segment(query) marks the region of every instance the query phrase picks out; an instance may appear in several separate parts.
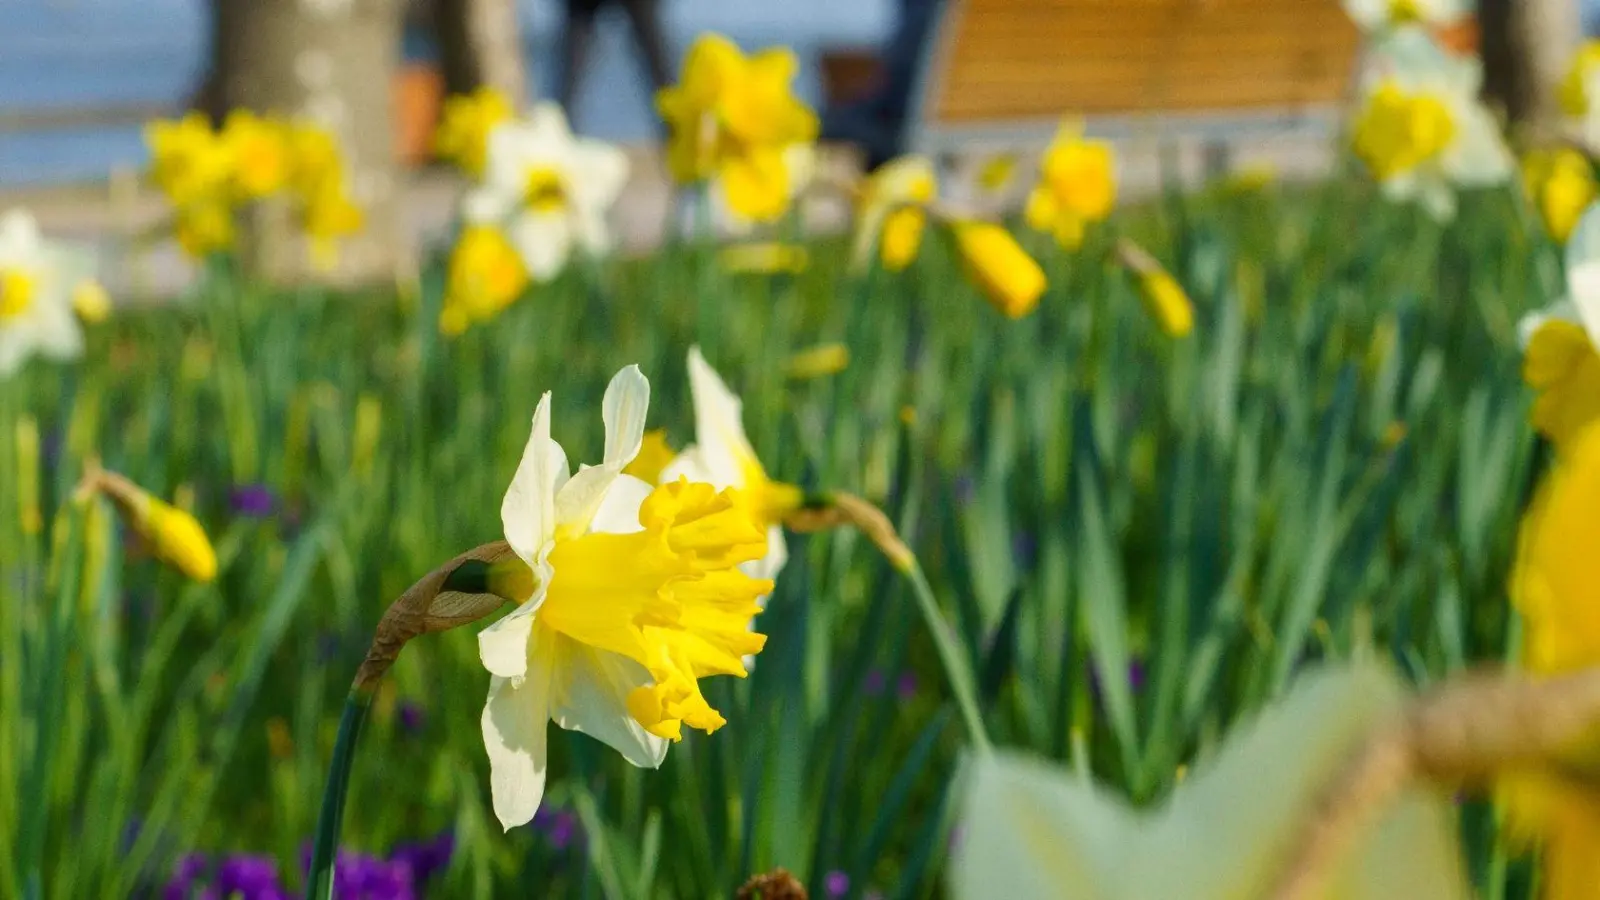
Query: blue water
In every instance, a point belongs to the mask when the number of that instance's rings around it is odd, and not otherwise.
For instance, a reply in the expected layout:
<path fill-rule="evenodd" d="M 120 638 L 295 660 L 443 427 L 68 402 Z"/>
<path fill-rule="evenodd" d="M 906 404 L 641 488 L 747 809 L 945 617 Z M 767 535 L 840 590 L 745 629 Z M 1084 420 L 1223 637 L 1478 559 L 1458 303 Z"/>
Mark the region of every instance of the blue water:
<path fill-rule="evenodd" d="M 0 111 L 86 107 L 125 102 L 180 104 L 200 78 L 205 49 L 205 3 L 201 0 L 0 0 Z M 802 61 L 796 89 L 814 103 L 820 94 L 816 60 L 826 47 L 875 45 L 885 37 L 892 23 L 894 0 L 663 0 L 663 14 L 671 46 L 680 53 L 702 30 L 720 30 L 747 48 L 779 44 L 793 46 Z M 142 165 L 144 153 L 138 127 L 0 135 L 0 187 L 99 179 L 114 167 Z M 635 67 L 630 36 L 621 17 L 614 14 L 602 27 L 591 70 L 585 75 L 572 117 L 577 130 L 610 140 L 637 142 L 653 135 L 653 113 L 642 73 Z M 520 0 L 519 8 L 535 96 L 549 95 L 559 54 L 560 6 L 553 0 Z"/>

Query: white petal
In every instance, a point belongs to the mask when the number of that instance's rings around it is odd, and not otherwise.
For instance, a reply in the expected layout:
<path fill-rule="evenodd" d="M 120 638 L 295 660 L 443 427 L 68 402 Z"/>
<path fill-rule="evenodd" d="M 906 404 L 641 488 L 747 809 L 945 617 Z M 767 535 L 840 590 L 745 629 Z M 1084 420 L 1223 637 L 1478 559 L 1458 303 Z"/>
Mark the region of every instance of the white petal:
<path fill-rule="evenodd" d="M 602 411 L 606 434 L 603 463 L 621 468 L 632 461 L 641 448 L 650 396 L 649 382 L 636 365 L 630 365 L 619 371 L 610 382 L 603 398 Z"/>
<path fill-rule="evenodd" d="M 1600 349 L 1600 259 L 1572 267 L 1568 272 L 1568 282 L 1571 302 L 1575 310 L 1577 318 L 1583 325 L 1594 345 Z"/>
<path fill-rule="evenodd" d="M 1517 326 L 1519 345 L 1522 349 L 1526 349 L 1534 334 L 1546 323 L 1555 320 L 1565 321 L 1580 325 L 1583 324 L 1576 307 L 1568 300 L 1564 298 L 1542 309 L 1525 314 L 1519 321 Z"/>
<path fill-rule="evenodd" d="M 556 688 L 552 692 L 551 718 L 562 728 L 585 733 L 615 749 L 632 765 L 647 768 L 658 768 L 667 753 L 668 741 L 647 732 L 627 710 L 626 699 L 631 690 L 654 683 L 649 671 L 632 660 L 611 652 L 596 650 L 558 635 L 561 646 Z"/>
<path fill-rule="evenodd" d="M 696 445 L 691 444 L 683 449 L 675 458 L 664 467 L 660 479 L 663 484 L 674 482 L 684 478 L 691 482 L 714 483 L 713 476 L 706 466 L 702 455 Z"/>
<path fill-rule="evenodd" d="M 775 580 L 787 561 L 788 557 L 785 536 L 781 525 L 771 525 L 768 530 L 768 549 L 763 557 L 740 565 L 739 569 L 752 578 Z M 764 608 L 767 597 L 763 596 L 757 600 Z"/>
<path fill-rule="evenodd" d="M 546 392 L 540 399 L 532 420 L 532 431 L 521 461 L 503 501 L 501 513 L 506 540 L 522 560 L 530 566 L 538 565 L 541 549 L 552 537 L 555 525 L 554 502 L 556 491 L 567 479 L 567 466 L 564 452 L 550 437 L 550 393 Z"/>
<path fill-rule="evenodd" d="M 604 465 L 581 468 L 555 496 L 555 521 L 564 534 L 581 535 L 590 529 L 591 523 L 613 483 L 622 476 L 618 467 Z"/>
<path fill-rule="evenodd" d="M 0 378 L 9 377 L 19 370 L 27 358 L 31 347 L 31 341 L 22 334 L 18 328 L 0 328 Z"/>
<path fill-rule="evenodd" d="M 16 208 L 7 211 L 0 219 L 0 265 L 15 265 L 21 263 L 33 263 L 40 253 L 42 241 L 36 220 L 26 209 Z"/>
<path fill-rule="evenodd" d="M 510 215 L 519 202 L 518 195 L 488 186 L 480 186 L 469 191 L 462 197 L 461 212 L 463 220 L 470 224 L 498 224 Z"/>
<path fill-rule="evenodd" d="M 512 220 L 508 230 L 508 239 L 517 250 L 533 280 L 545 283 L 559 274 L 570 256 L 573 234 L 572 224 L 566 211 L 552 212 L 525 212 Z"/>
<path fill-rule="evenodd" d="M 540 804 L 546 781 L 549 676 L 546 672 L 540 676 L 527 678 L 517 685 L 511 680 L 497 677 L 492 679 L 488 700 L 481 718 L 481 727 L 490 764 L 493 807 L 497 818 L 506 830 L 531 821 Z"/>
<path fill-rule="evenodd" d="M 1468 100 L 1457 113 L 1460 131 L 1459 136 L 1447 153 L 1443 161 L 1444 168 L 1458 185 L 1474 187 L 1489 186 L 1505 182 L 1512 173 L 1512 159 L 1503 139 L 1498 125 L 1490 113 L 1475 100 Z"/>
<path fill-rule="evenodd" d="M 654 487 L 634 476 L 623 474 L 613 480 L 589 522 L 589 529 L 595 532 L 615 534 L 627 534 L 642 530 L 639 518 L 639 509 Z"/>
<path fill-rule="evenodd" d="M 1447 223 L 1454 219 L 1456 212 L 1456 194 L 1450 184 L 1442 179 L 1429 177 L 1422 180 L 1419 184 L 1418 199 L 1424 211 L 1440 223 Z"/>
<path fill-rule="evenodd" d="M 56 359 L 72 359 L 81 356 L 83 351 L 83 341 L 82 330 L 68 302 L 49 305 L 41 304 L 36 319 L 35 342 L 40 354 Z"/>
<path fill-rule="evenodd" d="M 1415 198 L 1419 192 L 1421 183 L 1418 176 L 1415 172 L 1404 172 L 1380 182 L 1380 189 L 1383 196 L 1389 201 L 1399 203 L 1409 202 Z"/>
<path fill-rule="evenodd" d="M 712 476 L 711 483 L 720 489 L 731 486 L 738 487 L 744 484 L 746 466 L 757 459 L 742 426 L 742 404 L 705 360 L 696 345 L 689 350 L 688 369 L 696 421 L 696 443 L 703 463 Z"/>
<path fill-rule="evenodd" d="M 573 147 L 571 180 L 577 201 L 586 211 L 603 212 L 615 202 L 627 180 L 630 166 L 625 152 L 618 147 L 594 140 L 577 140 Z"/>
<path fill-rule="evenodd" d="M 542 603 L 549 581 L 549 566 L 544 566 L 544 576 L 538 579 L 539 585 L 533 598 L 519 605 L 509 613 L 486 628 L 478 635 L 480 660 L 492 675 L 504 678 L 521 678 L 526 675 L 530 650 L 529 643 L 535 621 L 534 614 Z"/>

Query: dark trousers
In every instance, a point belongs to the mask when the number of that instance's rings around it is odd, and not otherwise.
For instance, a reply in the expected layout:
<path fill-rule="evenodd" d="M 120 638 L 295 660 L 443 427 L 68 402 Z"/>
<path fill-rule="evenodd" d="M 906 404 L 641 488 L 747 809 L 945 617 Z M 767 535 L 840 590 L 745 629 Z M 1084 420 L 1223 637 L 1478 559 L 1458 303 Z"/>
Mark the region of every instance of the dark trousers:
<path fill-rule="evenodd" d="M 671 76 L 666 44 L 660 21 L 658 0 L 567 0 L 564 39 L 564 54 L 558 89 L 559 103 L 571 114 L 579 79 L 587 64 L 594 39 L 596 19 L 601 10 L 610 3 L 620 6 L 627 16 L 637 49 L 653 88 L 658 90 L 670 84 Z"/>

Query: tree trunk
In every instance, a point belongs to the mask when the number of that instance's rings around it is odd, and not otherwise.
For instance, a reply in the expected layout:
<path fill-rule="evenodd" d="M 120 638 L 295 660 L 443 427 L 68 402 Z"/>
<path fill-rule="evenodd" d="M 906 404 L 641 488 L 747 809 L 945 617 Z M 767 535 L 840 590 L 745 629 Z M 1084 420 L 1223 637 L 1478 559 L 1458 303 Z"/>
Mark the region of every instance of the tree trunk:
<path fill-rule="evenodd" d="M 484 84 L 505 94 L 517 110 L 527 102 L 527 74 L 514 0 L 433 0 L 434 30 L 439 45 L 441 70 L 448 93 L 467 93 Z"/>
<path fill-rule="evenodd" d="M 335 133 L 347 160 L 350 196 L 363 210 L 366 224 L 361 232 L 342 241 L 337 274 L 344 281 L 368 281 L 389 278 L 410 259 L 410 249 L 398 188 L 392 87 L 399 54 L 403 0 L 215 0 L 214 7 L 230 32 L 220 36 L 225 53 L 217 57 L 225 108 L 239 107 L 311 120 Z M 266 209 L 249 230 L 251 246 L 245 246 L 245 258 L 270 277 L 293 280 L 309 272 L 309 256 L 297 240 L 290 239 L 283 211 Z"/>
<path fill-rule="evenodd" d="M 1549 141 L 1560 134 L 1562 114 L 1556 92 L 1571 60 L 1582 41 L 1581 17 L 1577 0 L 1482 0 L 1479 9 L 1487 92 L 1491 98 L 1499 102 L 1518 131 L 1533 141 Z"/>

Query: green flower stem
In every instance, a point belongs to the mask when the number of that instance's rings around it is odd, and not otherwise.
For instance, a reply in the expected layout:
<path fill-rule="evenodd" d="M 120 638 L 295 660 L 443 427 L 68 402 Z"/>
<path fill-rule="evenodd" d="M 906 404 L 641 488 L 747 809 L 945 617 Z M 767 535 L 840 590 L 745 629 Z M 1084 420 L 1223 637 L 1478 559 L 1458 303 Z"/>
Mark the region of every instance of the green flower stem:
<path fill-rule="evenodd" d="M 373 699 L 373 691 L 353 687 L 347 698 L 340 724 L 318 821 L 311 866 L 307 878 L 305 900 L 326 900 L 332 896 L 333 882 L 333 869 L 358 736 Z"/>
<path fill-rule="evenodd" d="M 978 705 L 975 679 L 965 657 L 953 638 L 950 626 L 940 610 L 932 588 L 917 561 L 913 558 L 896 566 L 904 573 L 912 588 L 925 624 L 932 636 L 943 667 L 950 683 L 970 741 L 980 754 L 990 754 L 992 746 L 986 732 Z"/>

